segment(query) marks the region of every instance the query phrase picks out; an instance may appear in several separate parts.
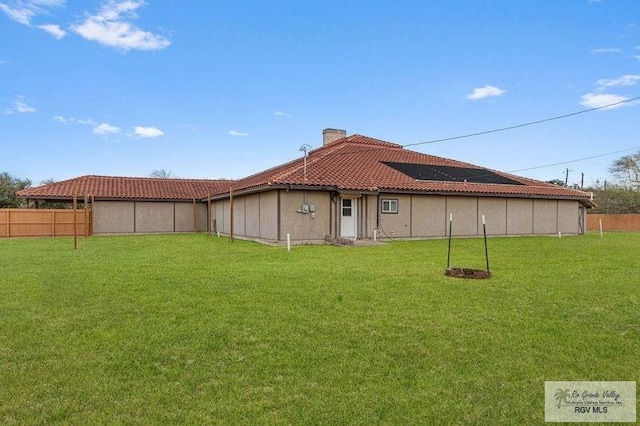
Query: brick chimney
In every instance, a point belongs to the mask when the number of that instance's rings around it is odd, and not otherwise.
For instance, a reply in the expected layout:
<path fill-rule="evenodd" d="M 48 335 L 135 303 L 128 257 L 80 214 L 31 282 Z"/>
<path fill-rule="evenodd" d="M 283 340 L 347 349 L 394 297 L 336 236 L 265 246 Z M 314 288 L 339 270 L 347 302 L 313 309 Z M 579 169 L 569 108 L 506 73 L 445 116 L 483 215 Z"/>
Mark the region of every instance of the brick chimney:
<path fill-rule="evenodd" d="M 323 130 L 323 146 L 326 146 L 336 141 L 346 137 L 346 130 L 328 128 Z"/>

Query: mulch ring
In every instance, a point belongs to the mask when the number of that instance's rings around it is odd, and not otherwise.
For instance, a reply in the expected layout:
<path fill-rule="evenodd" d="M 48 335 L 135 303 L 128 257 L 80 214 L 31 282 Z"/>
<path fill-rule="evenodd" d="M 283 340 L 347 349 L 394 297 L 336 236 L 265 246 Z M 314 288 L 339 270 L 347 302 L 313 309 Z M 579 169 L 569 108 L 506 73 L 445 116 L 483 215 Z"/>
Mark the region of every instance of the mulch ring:
<path fill-rule="evenodd" d="M 447 268 L 444 275 L 457 278 L 480 279 L 487 279 L 491 277 L 491 273 L 489 271 L 477 269 L 465 268 Z"/>

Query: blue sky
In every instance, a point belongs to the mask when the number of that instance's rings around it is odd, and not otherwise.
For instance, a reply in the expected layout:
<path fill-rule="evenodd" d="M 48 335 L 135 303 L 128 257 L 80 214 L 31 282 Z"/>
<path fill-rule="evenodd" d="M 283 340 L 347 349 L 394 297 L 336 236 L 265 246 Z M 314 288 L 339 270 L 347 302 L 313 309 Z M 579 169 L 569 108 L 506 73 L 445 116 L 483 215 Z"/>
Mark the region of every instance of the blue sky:
<path fill-rule="evenodd" d="M 449 1 L 371 0 L 278 1 L 0 0 L 0 170 L 37 184 L 46 179 L 60 180 L 86 174 L 133 176 L 147 176 L 155 169 L 165 169 L 182 178 L 240 178 L 301 156 L 300 145 L 321 146 L 323 128 L 337 128 L 402 144 L 412 144 L 511 126 L 606 105 L 640 96 L 640 3 L 636 0 Z M 564 179 L 565 168 L 570 168 L 569 183 L 578 183 L 583 172 L 586 184 L 610 178 L 608 168 L 616 158 L 640 150 L 640 103 L 626 102 L 613 107 L 514 130 L 411 147 L 415 150 L 543 180 Z M 535 167 L 614 152 L 622 152 L 582 161 L 541 168 Z"/>

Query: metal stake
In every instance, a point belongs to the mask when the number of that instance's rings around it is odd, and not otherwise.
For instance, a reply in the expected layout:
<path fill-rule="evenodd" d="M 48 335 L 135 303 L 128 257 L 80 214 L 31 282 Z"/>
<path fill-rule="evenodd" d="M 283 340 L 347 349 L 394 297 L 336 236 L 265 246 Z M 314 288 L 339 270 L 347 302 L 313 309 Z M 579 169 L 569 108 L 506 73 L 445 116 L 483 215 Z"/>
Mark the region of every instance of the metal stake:
<path fill-rule="evenodd" d="M 488 250 L 487 245 L 486 226 L 485 221 L 485 217 L 486 216 L 482 215 L 483 228 L 484 240 L 485 251 L 486 263 L 486 270 L 488 274 L 490 273 L 489 266 Z"/>
<path fill-rule="evenodd" d="M 447 265 L 447 269 L 451 268 L 450 267 L 450 261 L 451 247 L 451 243 L 452 223 L 452 213 L 450 214 L 449 227 L 449 233 L 448 248 Z"/>

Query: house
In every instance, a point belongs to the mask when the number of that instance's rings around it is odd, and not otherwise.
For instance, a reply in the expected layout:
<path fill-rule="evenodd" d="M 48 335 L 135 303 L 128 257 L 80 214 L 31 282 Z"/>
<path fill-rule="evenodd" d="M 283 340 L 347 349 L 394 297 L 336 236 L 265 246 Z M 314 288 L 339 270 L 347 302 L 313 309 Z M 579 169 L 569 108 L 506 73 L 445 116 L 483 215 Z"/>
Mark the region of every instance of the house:
<path fill-rule="evenodd" d="M 333 238 L 368 239 L 374 236 L 396 238 L 419 238 L 442 237 L 447 236 L 449 219 L 453 217 L 452 235 L 474 236 L 483 234 L 482 220 L 484 215 L 488 235 L 521 235 L 582 234 L 585 230 L 585 211 L 594 205 L 590 194 L 453 160 L 407 150 L 400 145 L 360 135 L 347 136 L 345 130 L 327 129 L 323 131 L 323 146 L 295 160 L 234 182 L 231 190 L 211 195 L 211 219 L 216 230 L 242 238 L 271 241 L 285 241 L 288 234 L 292 241 L 300 243 L 322 242 L 327 235 Z"/>
<path fill-rule="evenodd" d="M 231 181 L 223 180 L 171 179 L 100 176 L 83 176 L 76 178 L 18 191 L 17 196 L 32 201 L 37 205 L 40 201 L 73 203 L 74 195 L 79 203 L 86 201 L 91 203 L 93 219 L 93 234 L 147 233 L 162 232 L 196 232 L 208 230 L 208 205 L 204 201 L 210 194 L 228 190 Z"/>
<path fill-rule="evenodd" d="M 21 191 L 17 195 L 32 200 L 71 201 L 75 193 L 81 201 L 85 196 L 92 204 L 95 234 L 116 233 L 185 232 L 212 231 L 252 240 L 282 242 L 289 236 L 294 243 L 324 242 L 326 238 L 371 239 L 376 235 L 381 238 L 422 238 L 445 237 L 449 231 L 449 219 L 453 218 L 452 235 L 473 236 L 482 234 L 484 216 L 488 235 L 526 235 L 581 234 L 585 232 L 586 209 L 593 206 L 591 194 L 462 162 L 411 151 L 397 144 L 359 135 L 347 136 L 344 130 L 324 129 L 323 145 L 290 162 L 236 181 L 85 176 Z"/>

